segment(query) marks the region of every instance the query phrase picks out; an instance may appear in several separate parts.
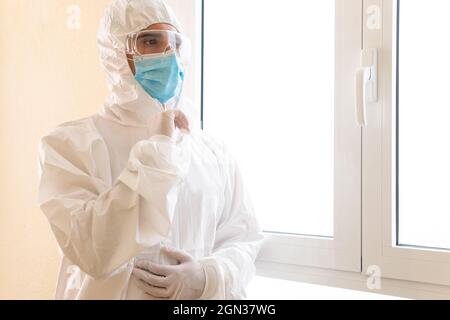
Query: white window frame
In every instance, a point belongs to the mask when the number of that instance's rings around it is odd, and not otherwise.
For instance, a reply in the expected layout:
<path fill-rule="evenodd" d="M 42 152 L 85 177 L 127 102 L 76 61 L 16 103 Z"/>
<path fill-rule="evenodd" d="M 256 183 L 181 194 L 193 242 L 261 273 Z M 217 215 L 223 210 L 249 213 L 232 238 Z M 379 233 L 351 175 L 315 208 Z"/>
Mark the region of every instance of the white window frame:
<path fill-rule="evenodd" d="M 264 246 L 260 252 L 257 260 L 305 266 L 310 266 L 340 270 L 361 272 L 361 128 L 357 126 L 354 116 L 352 91 L 353 87 L 353 71 L 359 62 L 358 57 L 362 46 L 360 29 L 362 4 L 360 0 L 336 0 L 336 53 L 335 136 L 335 161 L 334 220 L 334 236 L 330 238 L 267 232 Z M 355 3 L 351 11 L 345 9 L 348 2 Z M 205 0 L 206 4 L 217 0 Z"/>
<path fill-rule="evenodd" d="M 275 278 L 418 299 L 450 299 L 450 252 L 446 251 L 396 246 L 396 225 L 395 196 L 395 177 L 391 170 L 395 160 L 394 137 L 395 127 L 391 127 L 395 120 L 395 76 L 396 48 L 393 30 L 396 26 L 396 0 L 336 0 L 336 109 L 343 112 L 336 112 L 335 163 L 335 238 L 327 238 L 282 234 L 266 233 L 266 241 L 256 261 L 257 275 Z M 362 49 L 378 48 L 379 98 L 377 103 L 367 107 L 368 124 L 362 129 L 356 125 L 354 97 L 354 73 L 360 66 L 360 57 Z M 366 27 L 370 6 L 380 6 L 382 29 L 370 30 Z M 380 268 L 380 285 L 374 288 L 369 285 L 374 275 L 370 271 L 374 266 Z M 202 0 L 192 0 L 197 2 L 199 17 L 202 17 Z"/>
<path fill-rule="evenodd" d="M 363 266 L 365 270 L 372 265 L 379 266 L 383 277 L 450 286 L 450 251 L 414 247 L 398 246 L 396 232 L 397 227 L 396 210 L 396 177 L 395 173 L 396 163 L 396 81 L 396 51 L 397 41 L 393 36 L 397 26 L 397 0 L 364 0 L 365 9 L 373 5 L 379 6 L 382 10 L 384 18 L 381 30 L 369 30 L 364 27 L 364 48 L 381 48 L 379 74 L 381 83 L 381 101 L 367 110 L 370 121 L 369 125 L 364 128 L 363 143 L 363 210 Z"/>

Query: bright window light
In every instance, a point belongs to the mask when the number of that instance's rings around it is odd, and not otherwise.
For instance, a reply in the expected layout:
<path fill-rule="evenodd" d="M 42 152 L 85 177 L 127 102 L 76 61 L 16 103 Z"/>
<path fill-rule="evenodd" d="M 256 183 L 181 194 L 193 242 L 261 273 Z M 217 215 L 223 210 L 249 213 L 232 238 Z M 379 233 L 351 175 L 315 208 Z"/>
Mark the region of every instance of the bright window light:
<path fill-rule="evenodd" d="M 450 248 L 450 143 L 450 101 L 448 96 L 450 85 L 450 42 L 449 38 L 450 22 L 447 15 L 450 11 L 450 0 L 407 0 L 400 3 L 399 66 L 399 200 L 399 244 L 438 248 Z"/>
<path fill-rule="evenodd" d="M 225 141 L 237 159 L 265 231 L 333 237 L 334 181 L 334 116 L 335 42 L 335 0 L 311 1 L 281 0 L 275 2 L 264 0 L 229 0 L 225 1 L 205 0 L 204 77 L 204 127 Z"/>

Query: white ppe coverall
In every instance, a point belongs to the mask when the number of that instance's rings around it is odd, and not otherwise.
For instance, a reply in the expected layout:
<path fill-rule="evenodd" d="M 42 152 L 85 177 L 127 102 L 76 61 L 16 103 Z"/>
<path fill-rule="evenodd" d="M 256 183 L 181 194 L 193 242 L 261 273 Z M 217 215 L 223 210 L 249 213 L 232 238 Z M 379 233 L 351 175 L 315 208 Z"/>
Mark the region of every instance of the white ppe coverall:
<path fill-rule="evenodd" d="M 187 116 L 191 125 L 191 134 L 184 134 L 177 130 L 173 138 L 163 135 L 150 136 L 149 117 L 163 110 L 163 106 L 147 94 L 134 78 L 125 54 L 125 41 L 127 34 L 141 30 L 155 23 L 168 23 L 181 30 L 179 23 L 170 8 L 162 0 L 117 0 L 107 7 L 101 21 L 98 37 L 102 63 L 106 71 L 110 95 L 101 112 L 92 116 L 58 125 L 42 138 L 39 145 L 39 182 L 38 203 L 49 222 L 62 254 L 62 260 L 57 284 L 56 299 L 154 299 L 138 288 L 131 273 L 137 259 L 148 259 L 156 263 L 175 264 L 159 251 L 161 242 L 190 253 L 204 267 L 206 278 L 205 289 L 200 299 L 246 299 L 245 289 L 255 272 L 254 262 L 264 240 L 263 235 L 236 163 L 221 141 L 198 129 L 198 114 L 188 101 L 182 97 L 178 106 Z"/>

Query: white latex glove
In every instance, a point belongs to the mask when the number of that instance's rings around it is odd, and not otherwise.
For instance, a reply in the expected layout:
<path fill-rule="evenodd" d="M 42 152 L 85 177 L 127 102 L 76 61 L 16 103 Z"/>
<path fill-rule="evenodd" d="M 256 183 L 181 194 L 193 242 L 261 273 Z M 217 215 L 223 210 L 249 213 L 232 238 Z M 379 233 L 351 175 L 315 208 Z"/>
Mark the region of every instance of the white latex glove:
<path fill-rule="evenodd" d="M 186 300 L 195 300 L 201 297 L 204 290 L 206 281 L 206 275 L 203 266 L 192 257 L 191 255 L 184 251 L 163 246 L 161 250 L 170 257 L 174 258 L 178 261 L 178 265 L 161 265 L 148 260 L 141 260 L 137 262 L 133 270 L 133 274 L 138 280 L 138 286 L 147 294 L 155 298 L 165 299 Z"/>
<path fill-rule="evenodd" d="M 175 128 L 179 128 L 183 133 L 188 134 L 190 133 L 189 122 L 185 114 L 181 111 L 177 109 L 173 109 L 155 114 L 147 120 L 147 124 L 151 132 L 150 136 L 157 135 L 165 135 L 172 138 L 175 130 Z"/>

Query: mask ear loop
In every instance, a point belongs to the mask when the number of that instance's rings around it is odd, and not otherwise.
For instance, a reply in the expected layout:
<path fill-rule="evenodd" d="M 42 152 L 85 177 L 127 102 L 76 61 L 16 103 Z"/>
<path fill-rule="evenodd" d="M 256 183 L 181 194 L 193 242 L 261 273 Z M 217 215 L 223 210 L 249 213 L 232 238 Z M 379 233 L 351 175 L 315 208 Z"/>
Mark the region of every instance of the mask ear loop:
<path fill-rule="evenodd" d="M 177 95 L 175 104 L 173 108 L 173 109 L 177 109 L 181 100 L 182 95 L 184 90 L 185 84 L 185 77 L 182 81 L 181 88 L 179 94 Z M 164 111 L 167 111 L 168 109 L 166 104 L 163 104 Z M 180 61 L 179 63 L 181 63 Z"/>
<path fill-rule="evenodd" d="M 173 108 L 173 109 L 177 109 L 180 102 L 181 101 L 181 97 L 183 93 L 185 83 L 185 79 L 183 79 L 182 82 L 180 92 L 176 98 L 176 102 Z M 174 50 L 177 57 L 179 59 L 178 53 L 179 54 L 177 45 L 175 44 L 173 49 L 171 46 L 171 50 Z M 181 63 L 180 61 L 179 63 Z"/>
<path fill-rule="evenodd" d="M 174 109 L 178 109 L 177 108 L 181 100 L 181 97 L 183 93 L 185 81 L 183 78 L 182 82 L 180 92 L 178 96 L 177 97 L 176 103 L 175 104 Z"/>
<path fill-rule="evenodd" d="M 176 98 L 176 102 L 174 107 L 172 108 L 175 109 L 177 108 L 180 101 L 180 98 L 183 91 L 184 84 L 184 80 L 182 80 L 182 84 L 181 89 L 179 94 Z M 171 45 L 169 50 L 166 48 L 163 54 L 165 55 L 168 52 L 173 50 Z M 164 105 L 163 103 L 164 112 L 168 110 L 167 103 L 165 103 Z"/>
<path fill-rule="evenodd" d="M 173 109 L 177 109 L 179 104 L 181 100 L 182 92 L 183 94 L 185 80 L 182 80 L 181 89 L 180 88 L 180 93 L 177 95 L 175 104 L 173 108 Z M 163 104 L 162 103 L 163 108 L 163 112 L 164 112 L 168 110 L 167 103 Z"/>

